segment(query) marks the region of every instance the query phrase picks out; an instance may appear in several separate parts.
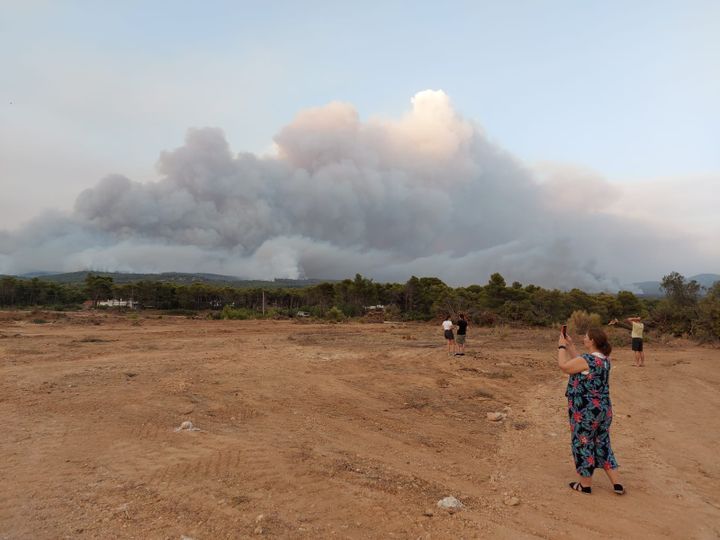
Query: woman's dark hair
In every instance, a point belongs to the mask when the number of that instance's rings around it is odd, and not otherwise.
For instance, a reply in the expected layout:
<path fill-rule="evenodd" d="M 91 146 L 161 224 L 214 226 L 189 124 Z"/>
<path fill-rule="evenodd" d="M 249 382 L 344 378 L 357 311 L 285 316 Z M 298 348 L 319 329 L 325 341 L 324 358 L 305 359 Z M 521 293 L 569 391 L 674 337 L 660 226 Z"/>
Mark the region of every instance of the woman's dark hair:
<path fill-rule="evenodd" d="M 459 314 L 459 318 L 462 320 L 466 319 L 465 318 L 465 314 L 462 312 L 460 313 Z"/>
<path fill-rule="evenodd" d="M 612 350 L 612 346 L 609 344 L 607 336 L 605 332 L 600 328 L 594 327 L 596 328 L 590 328 L 587 332 L 588 338 L 592 340 L 596 347 L 598 351 L 605 355 L 605 356 L 609 356 Z"/>

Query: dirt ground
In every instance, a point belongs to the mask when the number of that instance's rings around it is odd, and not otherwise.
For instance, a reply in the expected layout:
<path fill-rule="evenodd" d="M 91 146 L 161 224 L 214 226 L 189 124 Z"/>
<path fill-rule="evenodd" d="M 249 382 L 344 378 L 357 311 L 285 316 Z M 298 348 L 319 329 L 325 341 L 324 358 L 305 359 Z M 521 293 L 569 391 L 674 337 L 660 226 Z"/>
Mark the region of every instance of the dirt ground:
<path fill-rule="evenodd" d="M 303 538 L 667 538 L 720 538 L 720 463 L 716 458 L 720 427 L 720 351 L 680 341 L 647 344 L 647 368 L 633 368 L 629 347 L 619 347 L 613 355 L 612 394 L 614 407 L 613 444 L 628 493 L 617 497 L 603 474 L 596 474 L 593 495 L 571 492 L 566 483 L 574 479 L 564 393 L 566 378 L 556 367 L 555 330 L 470 329 L 466 357 L 447 357 L 438 326 L 422 324 L 321 324 L 286 321 L 213 321 L 164 316 L 78 313 L 65 316 L 0 312 L 0 539 L 111 538 L 205 539 L 258 537 Z M 435 506 L 437 501 L 452 494 L 466 505 L 453 515 Z M 507 411 L 504 421 L 489 422 L 486 412 Z M 193 422 L 199 431 L 174 431 L 185 419 Z M 521 501 L 515 507 L 505 504 L 512 495 Z"/>

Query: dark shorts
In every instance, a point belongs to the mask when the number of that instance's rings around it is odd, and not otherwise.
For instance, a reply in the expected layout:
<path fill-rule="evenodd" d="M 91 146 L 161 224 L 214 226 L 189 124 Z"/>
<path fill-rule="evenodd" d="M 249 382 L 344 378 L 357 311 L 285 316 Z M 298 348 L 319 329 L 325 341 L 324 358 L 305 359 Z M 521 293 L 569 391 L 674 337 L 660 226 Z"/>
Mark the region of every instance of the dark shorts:
<path fill-rule="evenodd" d="M 444 333 L 444 337 L 449 340 L 454 340 L 454 335 L 452 330 L 445 330 Z"/>
<path fill-rule="evenodd" d="M 638 352 L 642 352 L 643 350 L 643 339 L 641 338 L 632 338 L 632 342 L 631 346 L 632 350 Z"/>
<path fill-rule="evenodd" d="M 464 345 L 465 344 L 466 336 L 465 334 L 459 334 L 456 336 L 456 340 L 457 344 L 462 345 Z"/>

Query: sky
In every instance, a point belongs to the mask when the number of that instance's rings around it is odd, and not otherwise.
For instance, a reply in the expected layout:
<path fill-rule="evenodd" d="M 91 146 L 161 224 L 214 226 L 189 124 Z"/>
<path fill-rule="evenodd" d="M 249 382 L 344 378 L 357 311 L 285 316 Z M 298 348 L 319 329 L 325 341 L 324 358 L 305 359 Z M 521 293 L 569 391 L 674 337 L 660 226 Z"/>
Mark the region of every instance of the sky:
<path fill-rule="evenodd" d="M 66 2 L 1 0 L 0 31 L 0 273 L 80 268 L 230 272 L 255 277 L 345 277 L 361 270 L 381 280 L 434 272 L 454 284 L 483 281 L 494 266 L 525 280 L 558 286 L 555 249 L 580 250 L 564 283 L 607 289 L 635 280 L 656 279 L 674 269 L 687 274 L 720 271 L 717 240 L 720 225 L 720 4 L 714 1 L 548 2 L 292 2 Z M 155 204 L 145 210 L 164 214 L 163 197 L 172 194 L 186 213 L 150 226 L 118 199 L 109 205 L 97 201 L 116 190 Z M 549 230 L 573 213 L 597 221 L 585 233 L 617 232 L 602 239 L 606 254 L 589 253 L 571 220 L 562 230 Z M 287 219 L 273 212 L 293 213 L 284 196 L 300 200 L 311 191 L 323 204 Z M 418 221 L 435 212 L 434 231 L 407 230 L 393 213 Z M 346 205 L 355 225 L 339 228 L 332 207 Z M 208 164 L 203 144 L 216 148 L 226 162 Z M 631 264 L 603 262 L 617 254 L 632 255 Z M 540 240 L 519 227 L 518 222 L 548 235 Z M 647 250 L 633 251 L 627 231 Z M 180 153 L 196 160 L 179 169 Z M 523 212 L 534 213 L 541 224 L 526 222 Z M 495 196 L 470 207 L 466 197 L 484 198 Z M 377 230 L 378 226 L 405 232 L 398 236 Z M 217 167 L 220 178 L 197 171 Z M 99 207 L 117 219 L 99 219 Z M 250 186 L 258 174 L 265 189 Z M 349 178 L 346 168 L 350 160 L 357 169 Z M 206 203 L 214 206 L 213 212 L 199 212 Z"/>

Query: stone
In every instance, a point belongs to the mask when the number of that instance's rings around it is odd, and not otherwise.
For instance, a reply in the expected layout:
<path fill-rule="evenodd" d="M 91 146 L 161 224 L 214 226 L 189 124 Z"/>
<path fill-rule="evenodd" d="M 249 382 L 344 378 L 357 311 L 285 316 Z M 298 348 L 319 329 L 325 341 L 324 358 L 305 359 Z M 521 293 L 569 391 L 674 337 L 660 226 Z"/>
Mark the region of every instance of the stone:
<path fill-rule="evenodd" d="M 503 420 L 506 416 L 507 415 L 501 412 L 488 412 L 486 415 L 487 419 L 493 422 L 497 422 Z"/>
<path fill-rule="evenodd" d="M 459 510 L 463 508 L 463 504 L 458 499 L 453 496 L 448 496 L 438 501 L 437 506 L 446 510 L 455 511 Z"/>
<path fill-rule="evenodd" d="M 504 504 L 508 506 L 516 506 L 520 504 L 520 502 L 519 498 L 512 496 L 513 497 L 509 497 L 504 500 Z"/>
<path fill-rule="evenodd" d="M 434 515 L 434 513 L 432 509 L 426 509 L 423 514 L 424 516 L 429 517 L 433 517 Z"/>
<path fill-rule="evenodd" d="M 265 518 L 264 514 L 260 514 L 256 517 L 255 522 L 258 523 L 262 522 Z"/>
<path fill-rule="evenodd" d="M 182 431 L 199 431 L 199 428 L 195 427 L 192 422 L 188 420 L 189 421 L 183 421 L 180 426 L 181 427 L 175 428 L 176 433 L 177 432 Z"/>

